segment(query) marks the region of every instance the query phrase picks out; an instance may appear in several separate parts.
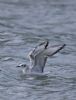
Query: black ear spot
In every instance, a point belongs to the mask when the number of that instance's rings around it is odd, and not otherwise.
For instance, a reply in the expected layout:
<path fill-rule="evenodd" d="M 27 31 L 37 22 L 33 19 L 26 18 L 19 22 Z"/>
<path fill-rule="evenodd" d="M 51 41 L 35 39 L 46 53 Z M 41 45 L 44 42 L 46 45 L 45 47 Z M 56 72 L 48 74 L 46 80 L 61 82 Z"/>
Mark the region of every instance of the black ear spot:
<path fill-rule="evenodd" d="M 26 67 L 26 64 L 24 64 L 16 66 L 17 67 Z"/>

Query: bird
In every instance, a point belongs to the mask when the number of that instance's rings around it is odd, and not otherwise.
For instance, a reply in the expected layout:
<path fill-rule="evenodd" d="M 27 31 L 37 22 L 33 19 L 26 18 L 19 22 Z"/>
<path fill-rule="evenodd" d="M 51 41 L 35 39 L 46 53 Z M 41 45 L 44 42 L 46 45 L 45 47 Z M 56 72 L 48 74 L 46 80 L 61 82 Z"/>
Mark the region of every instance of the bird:
<path fill-rule="evenodd" d="M 52 57 L 54 55 L 64 48 L 66 44 L 58 45 L 49 46 L 49 41 L 44 41 L 38 45 L 28 54 L 30 61 L 30 66 L 29 66 L 26 64 L 21 64 L 16 67 L 21 67 L 22 68 L 22 72 L 25 74 L 32 73 L 38 73 L 36 74 L 43 73 L 44 72 L 44 68 L 48 58 Z"/>

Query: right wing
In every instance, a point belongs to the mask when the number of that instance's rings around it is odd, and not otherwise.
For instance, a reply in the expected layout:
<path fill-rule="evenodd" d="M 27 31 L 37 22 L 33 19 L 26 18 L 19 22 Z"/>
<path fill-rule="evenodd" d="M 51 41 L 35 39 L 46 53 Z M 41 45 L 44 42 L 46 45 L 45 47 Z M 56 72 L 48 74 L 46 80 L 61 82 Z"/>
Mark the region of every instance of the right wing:
<path fill-rule="evenodd" d="M 46 49 L 45 50 L 43 54 L 47 57 L 53 56 L 53 55 L 57 53 L 65 47 L 65 44 L 61 45 L 57 45 L 49 47 Z"/>

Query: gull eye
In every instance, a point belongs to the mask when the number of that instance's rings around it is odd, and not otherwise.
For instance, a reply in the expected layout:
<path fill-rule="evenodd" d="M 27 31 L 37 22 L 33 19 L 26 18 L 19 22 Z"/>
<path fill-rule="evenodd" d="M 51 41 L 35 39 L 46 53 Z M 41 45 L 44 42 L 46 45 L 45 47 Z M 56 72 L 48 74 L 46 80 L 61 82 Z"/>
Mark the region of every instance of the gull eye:
<path fill-rule="evenodd" d="M 22 67 L 26 67 L 26 65 L 21 65 Z"/>

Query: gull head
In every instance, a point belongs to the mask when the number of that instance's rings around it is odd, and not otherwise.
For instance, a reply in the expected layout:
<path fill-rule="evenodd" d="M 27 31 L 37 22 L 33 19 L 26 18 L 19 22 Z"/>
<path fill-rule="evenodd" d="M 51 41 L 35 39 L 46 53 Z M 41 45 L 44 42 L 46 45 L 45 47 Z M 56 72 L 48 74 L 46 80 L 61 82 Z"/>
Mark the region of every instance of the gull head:
<path fill-rule="evenodd" d="M 26 68 L 28 66 L 25 64 L 21 64 L 16 67 Z"/>
<path fill-rule="evenodd" d="M 29 66 L 25 64 L 21 64 L 17 66 L 15 66 L 21 68 L 23 73 L 24 74 L 28 72 L 29 72 Z"/>

